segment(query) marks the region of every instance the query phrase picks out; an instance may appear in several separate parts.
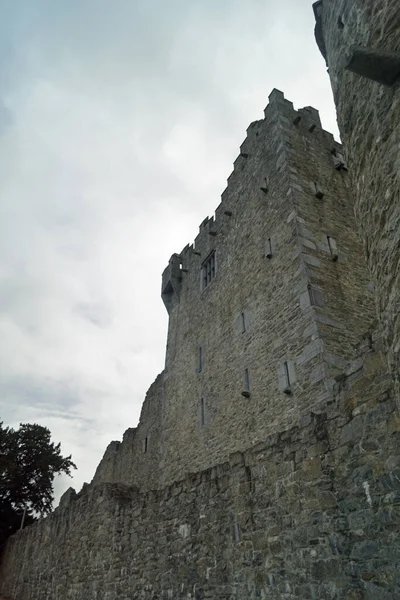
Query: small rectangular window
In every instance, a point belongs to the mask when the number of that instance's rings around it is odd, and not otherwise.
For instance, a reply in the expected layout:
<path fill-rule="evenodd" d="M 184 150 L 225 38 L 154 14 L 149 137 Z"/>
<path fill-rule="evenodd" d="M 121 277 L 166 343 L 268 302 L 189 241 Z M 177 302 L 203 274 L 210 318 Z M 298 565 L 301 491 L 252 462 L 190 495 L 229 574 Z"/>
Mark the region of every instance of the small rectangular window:
<path fill-rule="evenodd" d="M 245 314 L 243 311 L 241 314 L 241 331 L 243 334 L 246 330 L 246 327 Z"/>
<path fill-rule="evenodd" d="M 286 360 L 279 363 L 278 368 L 279 386 L 279 390 L 288 395 L 292 395 L 292 387 L 296 380 L 296 375 L 293 362 L 290 360 Z"/>
<path fill-rule="evenodd" d="M 250 383 L 249 370 L 246 368 L 244 372 L 244 388 L 246 391 L 250 391 Z"/>
<path fill-rule="evenodd" d="M 270 259 L 272 258 L 273 254 L 272 245 L 272 241 L 271 237 L 269 237 L 266 243 L 266 257 Z"/>
<path fill-rule="evenodd" d="M 200 421 L 201 427 L 204 427 L 205 423 L 205 407 L 204 398 L 201 398 L 200 403 Z"/>
<path fill-rule="evenodd" d="M 286 387 L 289 388 L 290 388 L 291 384 L 290 379 L 289 369 L 288 362 L 286 361 L 284 361 L 284 367 L 286 383 Z"/>
<path fill-rule="evenodd" d="M 203 348 L 200 344 L 198 347 L 198 360 L 197 371 L 198 373 L 202 372 L 203 368 Z"/>
<path fill-rule="evenodd" d="M 143 441 L 143 452 L 146 453 L 147 453 L 148 449 L 148 437 L 145 437 Z"/>
<path fill-rule="evenodd" d="M 243 397 L 249 398 L 250 396 L 250 374 L 248 369 L 246 368 L 244 371 L 244 375 L 243 388 L 241 393 Z"/>
<path fill-rule="evenodd" d="M 201 271 L 201 287 L 203 291 L 206 288 L 214 278 L 216 273 L 216 268 L 215 251 L 213 251 L 203 263 Z"/>
<path fill-rule="evenodd" d="M 285 394 L 291 395 L 291 383 L 289 365 L 287 361 L 284 361 L 283 367 L 284 366 L 285 386 L 283 390 Z"/>
<path fill-rule="evenodd" d="M 313 287 L 309 284 L 308 284 L 307 288 L 309 296 L 310 303 L 313 307 L 315 304 L 315 296 Z M 285 364 L 287 364 L 286 362 Z"/>

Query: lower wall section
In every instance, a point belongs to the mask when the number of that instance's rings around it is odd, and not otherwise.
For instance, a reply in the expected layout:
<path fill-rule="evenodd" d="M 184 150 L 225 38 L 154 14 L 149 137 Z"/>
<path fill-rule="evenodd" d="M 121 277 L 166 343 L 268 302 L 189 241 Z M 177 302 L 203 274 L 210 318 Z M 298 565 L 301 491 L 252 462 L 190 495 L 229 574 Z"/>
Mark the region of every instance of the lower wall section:
<path fill-rule="evenodd" d="M 298 426 L 275 435 L 244 453 L 233 454 L 227 463 L 193 475 L 162 490 L 143 493 L 134 487 L 112 484 L 89 486 L 47 518 L 13 536 L 7 545 L 0 569 L 1 592 L 17 600 L 96 600 L 259 599 L 398 600 L 400 592 L 399 570 L 400 554 L 400 464 L 397 456 L 400 422 L 382 366 L 380 354 L 371 350 L 351 366 L 338 385 L 337 399 L 323 415 L 307 414 Z"/>

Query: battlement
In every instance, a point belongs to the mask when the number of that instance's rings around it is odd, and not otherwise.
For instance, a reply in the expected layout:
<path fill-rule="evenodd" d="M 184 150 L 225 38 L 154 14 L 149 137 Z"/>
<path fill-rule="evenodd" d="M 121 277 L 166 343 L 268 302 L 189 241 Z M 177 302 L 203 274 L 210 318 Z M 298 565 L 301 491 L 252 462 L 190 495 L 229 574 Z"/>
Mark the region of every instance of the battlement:
<path fill-rule="evenodd" d="M 306 410 L 320 410 L 330 402 L 336 375 L 340 372 L 372 315 L 369 282 L 355 230 L 351 199 L 347 185 L 347 169 L 341 145 L 321 125 L 318 111 L 309 106 L 296 110 L 280 90 L 272 90 L 263 119 L 251 122 L 214 215 L 203 220 L 193 244 L 189 244 L 171 258 L 162 278 L 162 295 L 169 314 L 169 322 L 164 381 L 162 472 L 165 483 L 181 473 L 211 464 L 226 453 L 259 439 L 265 431 L 288 426 Z M 355 307 L 354 295 L 361 300 Z M 356 279 L 348 279 L 350 270 Z"/>
<path fill-rule="evenodd" d="M 220 202 L 213 215 L 204 219 L 199 227 L 199 232 L 192 244 L 188 244 L 178 253 L 172 255 L 162 277 L 162 298 L 168 312 L 179 302 L 182 283 L 194 269 L 200 274 L 202 262 L 225 235 L 233 228 L 237 227 L 237 220 L 245 209 L 244 205 L 236 199 L 236 189 L 243 179 L 251 177 L 255 162 L 259 160 L 260 148 L 265 141 L 262 136 L 276 135 L 279 126 L 296 128 L 301 133 L 318 137 L 327 151 L 331 153 L 342 152 L 341 144 L 335 141 L 333 135 L 322 128 L 318 110 L 312 107 L 306 107 L 295 110 L 292 102 L 286 99 L 281 91 L 274 89 L 269 96 L 269 103 L 264 111 L 264 118 L 251 123 L 247 129 L 247 135 L 240 147 L 240 152 L 234 162 L 234 168 L 228 179 L 228 185 L 222 193 Z M 270 164 L 254 183 L 254 192 L 263 201 L 268 202 L 270 170 L 275 168 L 272 154 Z M 275 156 L 281 155 L 285 144 L 283 142 L 275 148 Z M 291 147 L 286 147 L 286 151 L 291 151 Z"/>

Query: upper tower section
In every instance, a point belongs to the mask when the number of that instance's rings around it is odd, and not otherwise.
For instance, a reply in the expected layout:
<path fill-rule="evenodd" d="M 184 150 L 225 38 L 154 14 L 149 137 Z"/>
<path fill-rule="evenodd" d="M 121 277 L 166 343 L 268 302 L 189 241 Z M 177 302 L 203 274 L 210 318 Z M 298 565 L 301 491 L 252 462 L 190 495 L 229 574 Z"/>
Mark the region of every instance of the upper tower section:
<path fill-rule="evenodd" d="M 400 388 L 400 152 L 400 14 L 399 0 L 323 0 L 314 4 L 317 43 L 327 63 L 337 110 L 338 122 L 349 165 L 349 171 L 357 225 L 363 240 L 364 248 L 370 271 L 375 283 L 378 313 L 387 348 L 390 368 Z"/>
<path fill-rule="evenodd" d="M 160 472 L 165 482 L 224 460 L 232 451 L 244 449 L 298 420 L 305 412 L 324 410 L 332 398 L 332 388 L 360 335 L 368 328 L 372 313 L 367 274 L 355 230 L 352 196 L 348 189 L 348 174 L 341 147 L 330 134 L 322 129 L 318 111 L 311 107 L 296 110 L 280 91 L 273 90 L 263 118 L 250 124 L 215 215 L 203 221 L 193 244 L 172 256 L 163 275 L 162 296 L 169 313 L 169 325 L 165 370 Z"/>

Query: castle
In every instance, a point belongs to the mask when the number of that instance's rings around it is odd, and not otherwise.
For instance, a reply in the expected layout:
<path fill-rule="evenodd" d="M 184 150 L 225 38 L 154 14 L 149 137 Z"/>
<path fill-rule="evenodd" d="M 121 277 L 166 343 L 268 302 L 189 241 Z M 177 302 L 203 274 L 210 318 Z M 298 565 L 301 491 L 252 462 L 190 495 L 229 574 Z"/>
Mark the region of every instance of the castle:
<path fill-rule="evenodd" d="M 263 599 L 396 600 L 400 594 L 399 566 L 400 560 L 399 354 L 400 348 L 400 128 L 399 124 L 400 16 L 396 0 L 321 0 L 314 4 L 317 42 L 329 69 L 344 148 L 321 125 L 317 111 L 312 106 L 296 110 L 280 91 L 273 89 L 263 119 L 251 123 L 214 217 L 205 219 L 194 242 L 172 256 L 163 274 L 161 293 L 169 318 L 165 368 L 147 392 L 138 427 L 126 430 L 122 442 L 110 443 L 90 485 L 77 494 L 70 488 L 53 514 L 10 538 L 0 565 L 0 591 L 18 600 L 72 600 Z"/>

